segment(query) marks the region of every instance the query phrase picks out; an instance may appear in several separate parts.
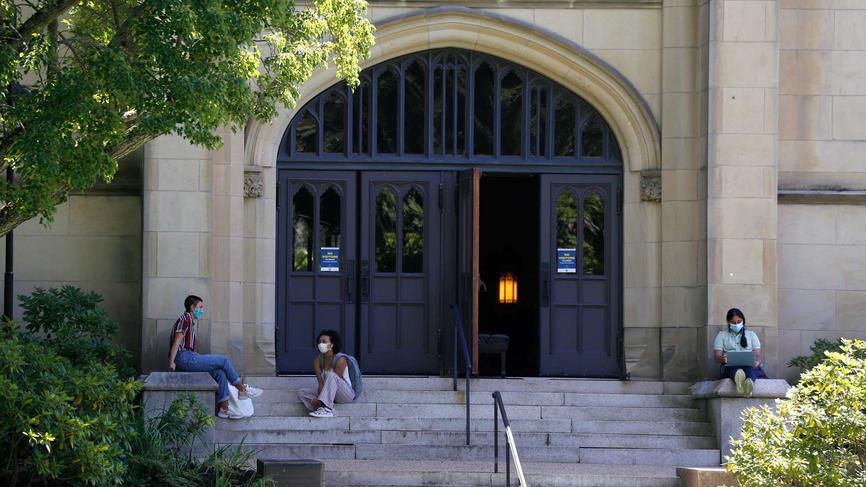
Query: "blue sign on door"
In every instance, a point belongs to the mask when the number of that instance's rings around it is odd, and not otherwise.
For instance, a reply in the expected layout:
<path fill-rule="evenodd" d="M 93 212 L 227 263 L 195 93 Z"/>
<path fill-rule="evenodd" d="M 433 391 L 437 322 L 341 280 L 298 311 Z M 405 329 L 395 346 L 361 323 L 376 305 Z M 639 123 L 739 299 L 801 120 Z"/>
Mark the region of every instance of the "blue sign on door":
<path fill-rule="evenodd" d="M 557 273 L 576 273 L 576 248 L 557 248 Z"/>
<path fill-rule="evenodd" d="M 320 272 L 339 272 L 340 247 L 320 247 Z"/>

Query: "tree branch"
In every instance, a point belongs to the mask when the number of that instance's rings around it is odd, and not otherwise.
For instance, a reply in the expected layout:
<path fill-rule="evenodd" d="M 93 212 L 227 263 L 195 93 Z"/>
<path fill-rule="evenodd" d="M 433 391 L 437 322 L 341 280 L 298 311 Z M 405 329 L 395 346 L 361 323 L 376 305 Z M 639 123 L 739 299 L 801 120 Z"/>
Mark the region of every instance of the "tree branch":
<path fill-rule="evenodd" d="M 15 51 L 20 53 L 25 47 L 31 37 L 35 34 L 43 32 L 51 22 L 56 21 L 58 17 L 82 0 L 58 0 L 36 12 L 23 23 L 17 30 L 17 34 L 9 44 Z"/>

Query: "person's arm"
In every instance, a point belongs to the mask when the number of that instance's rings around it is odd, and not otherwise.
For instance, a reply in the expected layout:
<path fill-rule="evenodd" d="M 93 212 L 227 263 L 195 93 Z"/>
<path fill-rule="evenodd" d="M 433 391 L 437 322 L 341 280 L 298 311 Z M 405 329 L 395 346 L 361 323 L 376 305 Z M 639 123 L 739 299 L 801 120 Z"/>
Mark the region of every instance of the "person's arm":
<path fill-rule="evenodd" d="M 716 362 L 720 364 L 724 364 L 727 363 L 727 358 L 723 351 L 720 349 L 715 349 L 714 352 L 714 357 Z"/>
<path fill-rule="evenodd" d="M 758 348 L 753 349 L 753 350 L 755 354 L 755 362 L 756 360 L 754 367 L 759 367 L 762 363 L 762 355 L 761 350 L 762 349 Z"/>
<path fill-rule="evenodd" d="M 175 359 L 180 342 L 183 338 L 184 334 L 181 332 L 177 332 L 172 342 L 172 343 L 169 355 L 169 369 L 173 372 L 176 368 Z"/>
<path fill-rule="evenodd" d="M 318 354 L 313 359 L 315 373 L 318 384 L 318 393 L 321 393 L 324 383 L 322 376 L 320 362 Z"/>

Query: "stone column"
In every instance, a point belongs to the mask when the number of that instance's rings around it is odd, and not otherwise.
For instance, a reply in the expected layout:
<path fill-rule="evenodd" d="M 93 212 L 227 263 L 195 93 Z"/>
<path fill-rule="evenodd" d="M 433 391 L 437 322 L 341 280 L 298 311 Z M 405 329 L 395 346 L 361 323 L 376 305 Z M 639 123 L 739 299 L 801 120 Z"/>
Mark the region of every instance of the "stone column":
<path fill-rule="evenodd" d="M 219 132 L 224 144 L 219 150 L 212 152 L 213 189 L 212 208 L 214 218 L 213 229 L 213 242 L 210 266 L 213 278 L 212 311 L 212 352 L 228 356 L 241 374 L 249 373 L 245 365 L 243 320 L 245 315 L 243 286 L 245 267 L 244 210 L 243 134 L 224 129 Z"/>
<path fill-rule="evenodd" d="M 710 4 L 707 206 L 707 300 L 705 363 L 707 376 L 714 376 L 718 369 L 711 359 L 713 339 L 724 323 L 726 310 L 736 306 L 744 311 L 748 326 L 761 337 L 768 372 L 771 376 L 780 367 L 775 361 L 777 336 L 777 274 L 776 253 L 777 239 L 778 79 L 777 0 L 712 0 Z"/>
<path fill-rule="evenodd" d="M 667 380 L 689 380 L 701 375 L 697 367 L 699 350 L 698 343 L 703 343 L 706 308 L 706 217 L 706 187 L 705 183 L 706 158 L 702 149 L 706 144 L 706 113 L 704 101 L 706 97 L 706 47 L 709 0 L 678 0 L 663 2 L 663 92 L 661 197 L 662 219 L 661 245 L 662 265 L 662 327 L 660 337 L 662 377 Z"/>
<path fill-rule="evenodd" d="M 244 297 L 244 311 L 243 324 L 245 360 L 246 371 L 250 373 L 263 374 L 273 374 L 275 370 L 275 305 L 276 247 L 276 177 L 275 160 L 261 161 L 255 165 L 247 165 L 244 169 L 244 230 L 246 266 L 243 291 Z"/>
<path fill-rule="evenodd" d="M 183 300 L 189 293 L 203 297 L 208 307 L 211 301 L 210 255 L 209 244 L 211 226 L 210 155 L 205 149 L 194 146 L 177 136 L 165 136 L 148 143 L 144 152 L 143 226 L 142 332 L 142 370 L 146 372 L 157 370 L 167 370 L 167 353 L 172 327 L 183 309 Z M 210 347 L 210 314 L 206 314 L 200 325 L 198 336 L 200 349 L 207 352 Z"/>

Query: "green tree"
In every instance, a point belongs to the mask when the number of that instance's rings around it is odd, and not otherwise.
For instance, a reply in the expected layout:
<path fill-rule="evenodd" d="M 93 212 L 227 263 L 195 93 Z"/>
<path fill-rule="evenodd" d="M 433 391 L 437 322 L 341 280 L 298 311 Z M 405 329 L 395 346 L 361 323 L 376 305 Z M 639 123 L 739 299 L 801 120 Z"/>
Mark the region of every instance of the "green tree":
<path fill-rule="evenodd" d="M 0 172 L 13 166 L 17 177 L 11 185 L 0 176 L 0 237 L 35 215 L 50 220 L 55 207 L 69 192 L 86 190 L 99 179 L 109 181 L 117 170 L 117 161 L 159 135 L 176 134 L 207 148 L 217 148 L 222 141 L 213 132 L 222 126 L 240 130 L 251 118 L 265 123 L 275 115 L 277 104 L 294 105 L 300 85 L 332 59 L 340 77 L 357 84 L 360 60 L 368 55 L 373 41 L 373 27 L 365 17 L 365 0 L 313 0 L 298 9 L 292 0 L 7 0 L 0 2 Z"/>
<path fill-rule="evenodd" d="M 801 376 L 800 382 L 789 391 L 787 399 L 778 401 L 775 409 L 765 406 L 759 409 L 748 409 L 743 413 L 744 425 L 741 439 L 732 442 L 733 449 L 728 459 L 728 469 L 734 473 L 742 487 L 788 486 L 866 486 L 866 342 L 843 340 L 842 350 L 826 352 L 826 358 Z"/>

